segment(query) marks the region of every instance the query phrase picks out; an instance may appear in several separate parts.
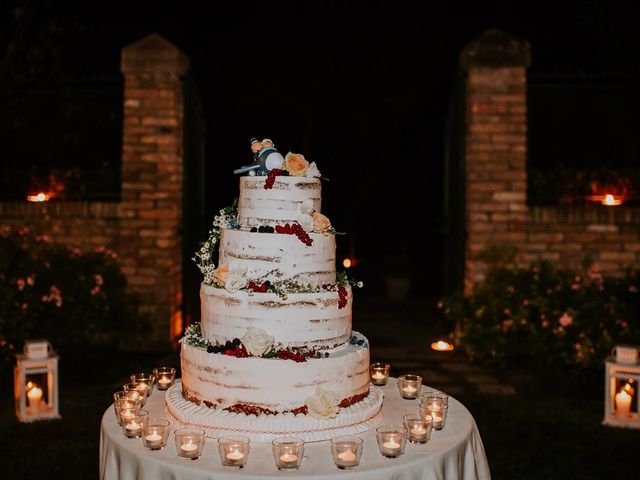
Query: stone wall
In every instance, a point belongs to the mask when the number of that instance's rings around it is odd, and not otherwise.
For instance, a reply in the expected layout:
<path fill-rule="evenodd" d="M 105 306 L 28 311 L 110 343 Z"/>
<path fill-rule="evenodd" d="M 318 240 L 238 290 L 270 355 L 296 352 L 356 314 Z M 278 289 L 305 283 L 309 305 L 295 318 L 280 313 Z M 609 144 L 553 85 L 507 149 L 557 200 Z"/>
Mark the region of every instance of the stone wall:
<path fill-rule="evenodd" d="M 153 34 L 123 49 L 121 67 L 124 77 L 124 103 L 122 169 L 122 197 L 120 202 L 74 202 L 61 200 L 39 203 L 17 202 L 0 202 L 0 223 L 16 226 L 31 226 L 56 241 L 86 249 L 105 247 L 116 252 L 131 289 L 141 297 L 140 313 L 151 317 L 153 329 L 148 338 L 148 347 L 165 349 L 182 332 L 182 243 L 183 141 L 183 105 L 181 76 L 188 70 L 188 60 L 181 51 L 157 34 Z"/>
<path fill-rule="evenodd" d="M 638 207 L 624 205 L 616 207 L 608 207 L 596 204 L 579 206 L 530 206 L 527 202 L 527 81 L 526 70 L 530 63 L 530 49 L 527 43 L 497 30 L 490 30 L 466 47 L 461 55 L 461 64 L 467 73 L 467 93 L 465 170 L 465 222 L 467 238 L 465 253 L 465 291 L 470 292 L 474 284 L 484 278 L 486 267 L 477 255 L 489 245 L 508 245 L 517 247 L 519 264 L 526 265 L 534 260 L 542 259 L 569 266 L 579 266 L 586 256 L 599 263 L 605 273 L 616 275 L 622 273 L 625 267 L 640 263 L 640 212 Z"/>

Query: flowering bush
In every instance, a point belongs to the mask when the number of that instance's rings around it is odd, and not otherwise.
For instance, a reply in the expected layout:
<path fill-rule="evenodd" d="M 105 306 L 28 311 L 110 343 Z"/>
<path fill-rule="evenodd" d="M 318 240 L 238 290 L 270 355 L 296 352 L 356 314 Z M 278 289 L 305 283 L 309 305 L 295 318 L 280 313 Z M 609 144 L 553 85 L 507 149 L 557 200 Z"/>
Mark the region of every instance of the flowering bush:
<path fill-rule="evenodd" d="M 597 264 L 587 265 L 580 271 L 554 268 L 550 263 L 540 262 L 534 263 L 527 268 L 521 268 L 510 262 L 492 265 L 485 280 L 476 287 L 470 296 L 455 295 L 444 299 L 441 305 L 446 317 L 455 323 L 455 341 L 464 348 L 471 358 L 503 368 L 514 366 L 538 368 L 565 366 L 581 369 L 599 368 L 616 343 L 640 343 L 640 300 L 638 271 L 630 270 L 622 278 L 605 278 Z"/>
<path fill-rule="evenodd" d="M 0 361 L 11 359 L 16 350 L 21 349 L 25 338 L 48 338 L 56 348 L 83 344 L 116 346 L 124 331 L 134 334 L 143 327 L 143 322 L 135 316 L 135 299 L 125 292 L 126 280 L 117 263 L 115 253 L 105 248 L 85 252 L 52 242 L 47 236 L 34 234 L 27 228 L 15 229 L 5 226 L 0 228 Z"/>

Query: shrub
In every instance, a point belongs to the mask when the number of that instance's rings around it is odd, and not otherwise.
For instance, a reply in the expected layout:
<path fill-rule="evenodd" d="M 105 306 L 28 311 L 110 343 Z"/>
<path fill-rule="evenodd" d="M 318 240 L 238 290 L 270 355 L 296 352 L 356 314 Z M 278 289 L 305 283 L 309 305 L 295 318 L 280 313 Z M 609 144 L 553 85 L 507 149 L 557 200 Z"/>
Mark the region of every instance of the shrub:
<path fill-rule="evenodd" d="M 26 338 L 48 338 L 56 348 L 67 348 L 84 344 L 113 347 L 118 345 L 123 332 L 134 335 L 144 327 L 144 322 L 135 315 L 137 300 L 125 291 L 126 280 L 117 262 L 115 253 L 105 248 L 85 252 L 52 242 L 47 236 L 34 234 L 27 228 L 15 229 L 0 226 L 0 361 L 10 361 L 15 351 L 21 348 Z"/>
<path fill-rule="evenodd" d="M 559 269 L 546 262 L 537 262 L 524 269 L 504 260 L 492 264 L 484 281 L 477 285 L 472 294 L 466 298 L 459 294 L 443 299 L 442 306 L 446 318 L 455 323 L 455 339 L 471 358 L 504 369 L 508 367 L 532 367 L 542 372 L 547 367 L 565 366 L 580 370 L 601 368 L 604 360 L 616 343 L 638 343 L 640 339 L 640 296 L 638 292 L 638 271 L 630 270 L 622 278 L 605 278 L 597 264 L 587 265 L 581 270 Z"/>

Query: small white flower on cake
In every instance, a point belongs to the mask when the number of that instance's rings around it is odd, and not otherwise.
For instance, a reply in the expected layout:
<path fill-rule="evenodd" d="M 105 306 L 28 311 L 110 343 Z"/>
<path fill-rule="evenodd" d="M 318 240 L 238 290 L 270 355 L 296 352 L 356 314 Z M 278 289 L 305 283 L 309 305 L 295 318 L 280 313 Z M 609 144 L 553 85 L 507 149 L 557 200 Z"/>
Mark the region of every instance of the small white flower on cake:
<path fill-rule="evenodd" d="M 224 287 L 227 291 L 231 293 L 235 293 L 247 285 L 247 280 L 245 275 L 235 272 L 231 272 L 227 275 Z"/>
<path fill-rule="evenodd" d="M 307 170 L 309 166 L 308 161 L 300 154 L 296 154 L 289 152 L 285 157 L 284 166 L 285 168 L 291 176 L 305 176 Z"/>
<path fill-rule="evenodd" d="M 308 178 L 320 178 L 321 174 L 316 164 L 316 162 L 311 162 L 307 168 L 305 176 Z"/>
<path fill-rule="evenodd" d="M 325 233 L 331 229 L 331 224 L 329 219 L 324 215 L 317 211 L 312 214 L 313 223 L 314 221 L 313 231 L 317 233 Z"/>
<path fill-rule="evenodd" d="M 340 408 L 339 405 L 339 396 L 334 392 L 322 389 L 321 387 L 317 387 L 312 397 L 308 397 L 305 401 L 305 405 L 307 406 L 309 415 L 320 420 L 330 418 L 334 418 L 337 414 Z"/>
<path fill-rule="evenodd" d="M 274 342 L 274 338 L 268 334 L 265 330 L 258 328 L 250 328 L 240 340 L 250 355 L 255 356 L 261 356 L 270 350 Z"/>
<path fill-rule="evenodd" d="M 302 214 L 311 215 L 315 210 L 313 199 L 307 198 L 300 205 L 300 211 Z"/>
<path fill-rule="evenodd" d="M 312 232 L 314 229 L 314 221 L 311 215 L 307 214 L 300 214 L 297 219 L 297 221 L 303 229 L 304 231 L 308 232 Z"/>

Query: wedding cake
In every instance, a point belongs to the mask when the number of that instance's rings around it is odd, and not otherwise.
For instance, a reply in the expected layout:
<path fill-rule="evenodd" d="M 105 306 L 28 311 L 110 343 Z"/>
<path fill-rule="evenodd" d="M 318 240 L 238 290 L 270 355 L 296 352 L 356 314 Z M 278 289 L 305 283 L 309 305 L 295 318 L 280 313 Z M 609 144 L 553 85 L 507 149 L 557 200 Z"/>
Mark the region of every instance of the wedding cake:
<path fill-rule="evenodd" d="M 281 435 L 295 435 L 309 441 L 329 439 L 334 436 L 361 432 L 377 424 L 381 418 L 382 392 L 370 386 L 368 341 L 363 335 L 352 330 L 352 287 L 359 285 L 336 273 L 335 232 L 328 218 L 321 213 L 321 179 L 315 162 L 309 164 L 302 155 L 289 153 L 284 159 L 270 141 L 253 139 L 254 163 L 239 170 L 250 175 L 240 177 L 240 194 L 236 205 L 222 210 L 215 220 L 209 237 L 196 254 L 196 261 L 205 277 L 200 289 L 202 323 L 190 326 L 181 341 L 182 381 L 167 392 L 167 410 L 176 422 L 202 427 L 212 436 L 238 432 L 259 441 L 269 441 Z"/>

